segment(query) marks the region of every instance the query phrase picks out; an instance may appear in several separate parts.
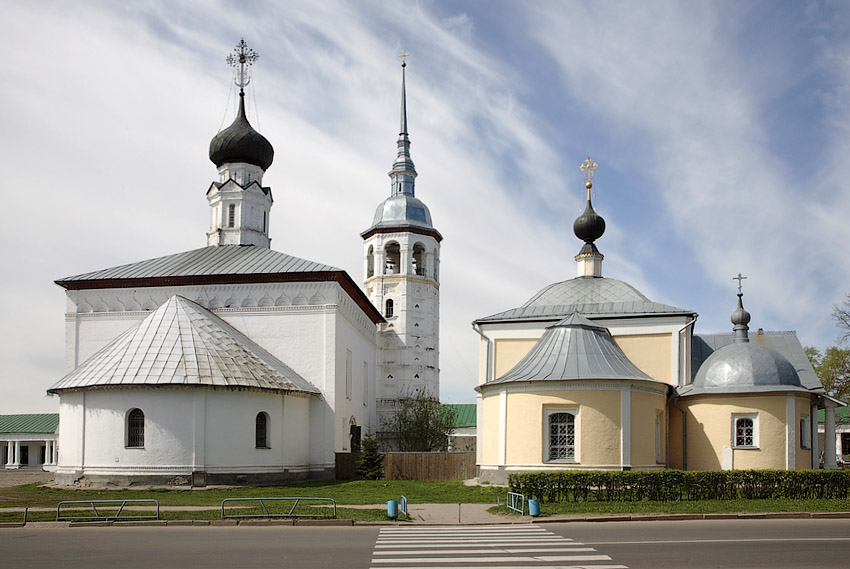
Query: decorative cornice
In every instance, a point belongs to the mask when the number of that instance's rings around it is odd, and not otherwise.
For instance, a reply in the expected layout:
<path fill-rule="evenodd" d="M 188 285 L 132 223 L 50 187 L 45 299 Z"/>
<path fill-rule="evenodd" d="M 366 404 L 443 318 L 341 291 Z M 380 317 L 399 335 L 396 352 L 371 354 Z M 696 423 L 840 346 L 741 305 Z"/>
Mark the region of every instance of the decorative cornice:
<path fill-rule="evenodd" d="M 360 234 L 364 240 L 369 238 L 376 234 L 399 233 L 412 233 L 429 236 L 433 238 L 438 242 L 442 241 L 442 236 L 438 231 L 431 229 L 427 229 L 411 225 L 409 226 L 385 227 L 373 227 Z"/>

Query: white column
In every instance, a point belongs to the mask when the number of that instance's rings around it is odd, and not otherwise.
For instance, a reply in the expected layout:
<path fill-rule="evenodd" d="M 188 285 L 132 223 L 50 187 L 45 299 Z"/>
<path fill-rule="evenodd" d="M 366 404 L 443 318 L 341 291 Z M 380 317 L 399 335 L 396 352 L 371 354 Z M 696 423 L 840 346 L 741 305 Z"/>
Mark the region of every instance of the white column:
<path fill-rule="evenodd" d="M 506 463 L 506 449 L 507 411 L 507 394 L 506 390 L 502 390 L 499 394 L 499 415 L 498 438 L 498 465 L 503 467 Z"/>
<path fill-rule="evenodd" d="M 835 404 L 829 400 L 824 400 L 825 410 L 825 425 L 824 433 L 825 437 L 824 460 L 824 469 L 837 469 L 836 458 L 836 441 L 835 418 Z"/>
<path fill-rule="evenodd" d="M 789 392 L 786 396 L 786 461 L 785 469 L 790 470 L 795 469 L 796 465 L 796 432 L 797 418 L 795 404 L 795 395 Z"/>
<path fill-rule="evenodd" d="M 14 452 L 13 461 L 13 466 L 20 466 L 20 441 L 14 441 L 15 448 Z"/>
<path fill-rule="evenodd" d="M 631 416 L 631 385 L 626 385 L 621 390 L 621 465 L 624 469 L 630 466 L 631 461 L 630 454 L 630 450 L 631 434 L 630 430 Z"/>
<path fill-rule="evenodd" d="M 811 453 L 811 469 L 819 469 L 819 452 L 818 429 L 818 403 L 817 400 L 811 403 L 810 409 Z"/>

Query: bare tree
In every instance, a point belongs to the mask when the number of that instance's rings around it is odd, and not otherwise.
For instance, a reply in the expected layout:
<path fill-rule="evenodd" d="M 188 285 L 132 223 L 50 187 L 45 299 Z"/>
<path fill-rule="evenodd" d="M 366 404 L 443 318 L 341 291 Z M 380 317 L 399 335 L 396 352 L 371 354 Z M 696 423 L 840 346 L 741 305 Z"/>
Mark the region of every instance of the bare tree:
<path fill-rule="evenodd" d="M 843 343 L 847 342 L 850 337 L 850 294 L 847 294 L 842 304 L 834 306 L 833 316 L 840 331 L 838 342 Z"/>

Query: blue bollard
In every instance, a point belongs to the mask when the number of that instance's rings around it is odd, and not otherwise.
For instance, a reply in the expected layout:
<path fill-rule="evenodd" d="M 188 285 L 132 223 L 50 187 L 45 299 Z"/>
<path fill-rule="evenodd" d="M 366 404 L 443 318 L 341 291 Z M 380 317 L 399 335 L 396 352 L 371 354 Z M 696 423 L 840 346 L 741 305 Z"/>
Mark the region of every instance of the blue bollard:
<path fill-rule="evenodd" d="M 389 518 L 395 520 L 398 516 L 398 501 L 394 500 L 389 500 L 387 503 L 387 514 Z"/>
<path fill-rule="evenodd" d="M 538 499 L 528 499 L 528 509 L 530 516 L 536 517 L 540 515 L 540 504 Z"/>

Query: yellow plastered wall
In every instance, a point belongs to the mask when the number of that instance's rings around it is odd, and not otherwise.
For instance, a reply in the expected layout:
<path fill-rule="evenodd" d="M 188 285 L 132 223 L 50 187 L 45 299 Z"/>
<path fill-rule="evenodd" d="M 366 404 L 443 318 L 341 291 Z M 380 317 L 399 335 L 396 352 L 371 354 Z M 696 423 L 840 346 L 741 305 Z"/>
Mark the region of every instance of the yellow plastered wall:
<path fill-rule="evenodd" d="M 688 410 L 687 429 L 687 450 L 688 470 L 719 470 L 722 466 L 722 447 L 732 447 L 732 415 L 742 413 L 758 413 L 758 449 L 733 449 L 733 469 L 784 469 L 786 457 L 786 400 L 783 394 L 751 397 L 739 397 L 695 396 L 685 401 L 680 400 L 680 406 Z"/>
<path fill-rule="evenodd" d="M 544 441 L 546 434 L 546 408 L 578 408 L 578 426 L 577 457 L 579 464 L 587 466 L 620 465 L 620 390 L 606 391 L 568 391 L 548 393 L 508 393 L 507 414 L 506 463 L 511 464 L 544 464 Z"/>
<path fill-rule="evenodd" d="M 539 339 L 498 339 L 494 341 L 494 378 L 498 378 L 502 376 L 521 360 L 531 349 L 537 342 Z"/>
<path fill-rule="evenodd" d="M 655 423 L 656 415 L 660 415 L 660 436 L 658 441 L 661 463 L 665 462 L 665 440 L 666 420 L 665 415 L 666 397 L 661 394 L 638 392 L 631 392 L 631 464 L 639 466 L 651 466 L 656 464 L 656 438 Z"/>
<path fill-rule="evenodd" d="M 494 392 L 493 394 L 482 398 L 482 421 L 478 428 L 481 429 L 481 435 L 478 439 L 478 442 L 481 446 L 481 458 L 482 464 L 498 464 L 498 447 L 499 435 L 498 431 L 499 421 L 499 396 L 498 392 Z"/>
<path fill-rule="evenodd" d="M 804 416 L 810 416 L 810 398 L 807 396 L 797 396 L 795 399 L 796 421 L 797 421 L 795 430 L 796 436 L 795 467 L 798 469 L 812 469 L 812 452 L 810 448 L 805 449 L 801 446 L 802 440 L 800 431 L 800 419 Z M 817 422 L 817 416 L 809 419 Z"/>
<path fill-rule="evenodd" d="M 649 334 L 622 336 L 615 336 L 614 340 L 628 358 L 640 369 L 654 379 L 673 385 L 672 370 L 673 336 L 667 332 L 663 334 Z"/>

